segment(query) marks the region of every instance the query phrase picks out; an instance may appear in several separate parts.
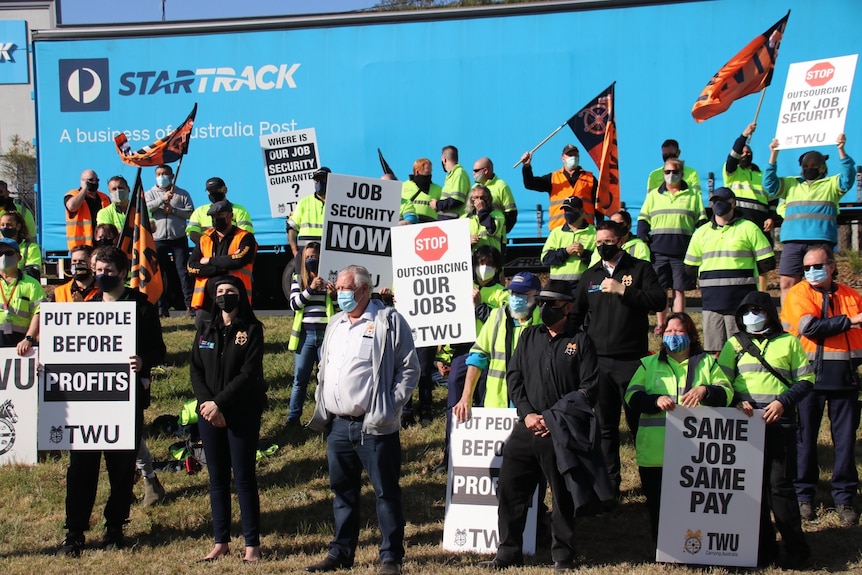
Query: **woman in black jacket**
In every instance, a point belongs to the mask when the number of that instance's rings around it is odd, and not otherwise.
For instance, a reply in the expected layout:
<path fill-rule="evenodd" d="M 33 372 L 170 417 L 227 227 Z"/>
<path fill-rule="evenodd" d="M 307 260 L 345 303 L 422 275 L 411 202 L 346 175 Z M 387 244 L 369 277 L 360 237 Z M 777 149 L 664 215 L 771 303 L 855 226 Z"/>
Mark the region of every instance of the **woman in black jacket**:
<path fill-rule="evenodd" d="M 198 401 L 199 428 L 204 447 L 210 479 L 210 497 L 213 517 L 215 546 L 202 560 L 213 561 L 229 553 L 231 507 L 230 502 L 230 477 L 233 470 L 240 506 L 245 546 L 244 562 L 254 562 L 260 560 L 260 508 L 255 466 L 262 412 L 266 404 L 266 385 L 263 378 L 263 353 L 264 343 L 263 326 L 252 312 L 242 280 L 233 276 L 224 276 L 215 280 L 215 303 L 211 322 L 199 328 L 192 347 L 190 365 L 192 386 Z"/>

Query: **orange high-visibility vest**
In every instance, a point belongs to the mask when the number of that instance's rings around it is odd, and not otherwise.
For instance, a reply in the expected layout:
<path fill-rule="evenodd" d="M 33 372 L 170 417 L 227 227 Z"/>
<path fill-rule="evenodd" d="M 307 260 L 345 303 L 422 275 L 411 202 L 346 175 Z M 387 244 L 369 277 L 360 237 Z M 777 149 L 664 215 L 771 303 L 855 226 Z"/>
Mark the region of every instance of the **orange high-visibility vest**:
<path fill-rule="evenodd" d="M 66 210 L 66 231 L 68 248 L 70 252 L 74 247 L 85 244 L 92 245 L 94 238 L 94 223 L 96 214 L 90 214 L 89 204 L 85 201 L 75 213 L 74 217 L 70 217 L 68 210 Z M 96 192 L 103 209 L 112 203 L 110 198 L 102 192 Z M 78 189 L 68 191 L 67 196 L 75 196 L 82 191 Z"/>
<path fill-rule="evenodd" d="M 253 263 L 250 263 L 242 268 L 230 271 L 229 275 L 235 276 L 241 280 L 246 290 L 250 305 L 252 301 L 252 277 Z M 196 277 L 191 304 L 192 308 L 199 309 L 203 307 L 206 287 L 209 278 L 205 277 Z M 209 228 L 200 238 L 200 246 L 202 257 L 212 257 L 214 254 L 214 243 L 212 237 L 216 232 L 214 228 Z M 239 251 L 242 240 L 249 233 L 239 228 L 235 228 L 235 232 L 228 249 L 228 253 L 235 253 Z"/>
<path fill-rule="evenodd" d="M 592 173 L 581 170 L 573 186 L 569 181 L 563 169 L 551 173 L 551 185 L 549 214 L 550 218 L 548 226 L 550 230 L 560 227 L 565 223 L 562 207 L 563 200 L 573 196 L 579 197 L 583 202 L 583 209 L 585 218 L 588 224 L 595 224 L 595 202 L 594 191 L 596 187 L 596 180 Z"/>
<path fill-rule="evenodd" d="M 74 284 L 75 280 L 71 280 L 71 281 L 56 287 L 54 293 L 54 301 L 60 302 L 91 301 L 99 292 L 98 287 L 94 284 L 92 288 L 82 300 L 76 300 L 70 287 Z"/>

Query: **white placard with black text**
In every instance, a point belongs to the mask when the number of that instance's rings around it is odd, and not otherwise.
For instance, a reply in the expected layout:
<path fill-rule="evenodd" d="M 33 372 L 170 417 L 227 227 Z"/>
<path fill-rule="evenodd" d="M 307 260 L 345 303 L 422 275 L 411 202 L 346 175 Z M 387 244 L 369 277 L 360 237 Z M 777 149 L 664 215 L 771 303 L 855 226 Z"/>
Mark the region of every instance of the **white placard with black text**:
<path fill-rule="evenodd" d="M 790 64 L 784 91 L 775 135 L 781 149 L 835 145 L 838 137 L 844 130 L 858 54 Z"/>
<path fill-rule="evenodd" d="M 40 362 L 43 366 L 39 381 L 39 421 L 38 444 L 40 450 L 135 450 L 136 393 L 137 387 L 135 375 L 131 368 L 130 357 L 136 355 L 136 328 L 137 318 L 135 302 L 77 302 L 73 303 L 42 303 L 40 317 Z"/>
<path fill-rule="evenodd" d="M 398 225 L 401 205 L 401 182 L 336 174 L 328 174 L 325 211 L 319 267 L 319 274 L 326 280 L 335 283 L 338 271 L 350 265 L 360 265 L 366 267 L 371 275 L 374 292 L 392 287 L 392 247 L 391 228 Z"/>
<path fill-rule="evenodd" d="M 499 543 L 497 504 L 496 492 L 502 459 L 503 447 L 518 419 L 517 412 L 515 408 L 472 408 L 472 418 L 462 423 L 453 418 L 452 423 L 443 548 L 450 551 L 486 553 L 495 552 Z M 538 505 L 538 488 L 530 501 L 523 540 L 523 554 L 535 555 Z"/>
<path fill-rule="evenodd" d="M 320 166 L 319 151 L 314 128 L 259 136 L 264 159 L 265 176 L 272 217 L 284 217 L 291 214 L 300 200 L 314 192 L 313 174 Z"/>
<path fill-rule="evenodd" d="M 750 418 L 737 409 L 700 407 L 689 409 L 678 406 L 667 414 L 659 530 L 656 560 L 661 562 L 752 567 L 757 565 L 757 556 L 765 432 L 765 426 L 760 409 Z"/>
<path fill-rule="evenodd" d="M 415 345 L 419 347 L 476 341 L 474 306 L 472 297 L 473 277 L 469 222 L 466 218 L 392 228 L 393 246 L 392 250 L 393 286 L 396 307 L 411 327 Z"/>
<path fill-rule="evenodd" d="M 36 370 L 38 348 L 31 348 L 24 357 L 18 355 L 15 347 L 0 348 L 0 466 L 7 464 L 35 464 L 37 460 L 37 431 L 38 391 L 36 385 Z"/>

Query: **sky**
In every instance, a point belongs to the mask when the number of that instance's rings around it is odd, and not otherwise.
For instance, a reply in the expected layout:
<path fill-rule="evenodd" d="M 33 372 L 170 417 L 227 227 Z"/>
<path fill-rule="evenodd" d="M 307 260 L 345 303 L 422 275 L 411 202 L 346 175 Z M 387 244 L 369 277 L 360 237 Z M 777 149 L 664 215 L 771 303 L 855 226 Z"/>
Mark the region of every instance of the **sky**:
<path fill-rule="evenodd" d="M 200 20 L 239 17 L 290 15 L 331 12 L 344 12 L 373 7 L 379 0 L 166 0 L 165 5 L 166 21 Z M 83 24 L 102 24 L 140 22 L 157 22 L 162 20 L 162 0 L 145 0 L 129 1 L 107 0 L 60 0 L 61 22 L 66 25 Z"/>

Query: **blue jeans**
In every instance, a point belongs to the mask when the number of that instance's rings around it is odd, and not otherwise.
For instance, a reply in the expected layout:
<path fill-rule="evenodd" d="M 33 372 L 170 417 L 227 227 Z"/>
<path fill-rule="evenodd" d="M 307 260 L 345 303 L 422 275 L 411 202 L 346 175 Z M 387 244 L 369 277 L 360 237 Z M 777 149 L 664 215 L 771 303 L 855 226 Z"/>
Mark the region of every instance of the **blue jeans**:
<path fill-rule="evenodd" d="M 348 563 L 352 563 L 360 532 L 360 511 L 361 473 L 364 468 L 375 491 L 377 516 L 382 538 L 379 550 L 380 561 L 402 563 L 404 555 L 404 539 L 405 521 L 401 488 L 399 482 L 401 463 L 400 436 L 398 432 L 387 435 L 371 435 L 361 433 L 362 423 L 339 418 L 334 418 L 327 440 L 327 447 L 331 490 L 334 494 L 333 508 L 335 527 L 334 537 L 330 544 L 329 555 L 337 557 Z"/>
<path fill-rule="evenodd" d="M 298 422 L 301 416 L 307 393 L 307 389 L 313 367 L 319 360 L 319 353 L 325 331 L 310 331 L 303 328 L 300 334 L 298 349 L 294 354 L 294 377 L 287 419 L 288 423 Z"/>
<path fill-rule="evenodd" d="M 256 457 L 261 419 L 261 412 L 239 414 L 235 417 L 229 418 L 227 428 L 216 428 L 202 417 L 198 418 L 198 426 L 204 449 L 209 475 L 209 490 L 213 519 L 214 543 L 230 543 L 231 506 L 230 483 L 232 469 L 240 507 L 242 527 L 246 546 L 260 546 L 260 506 L 256 472 Z"/>

